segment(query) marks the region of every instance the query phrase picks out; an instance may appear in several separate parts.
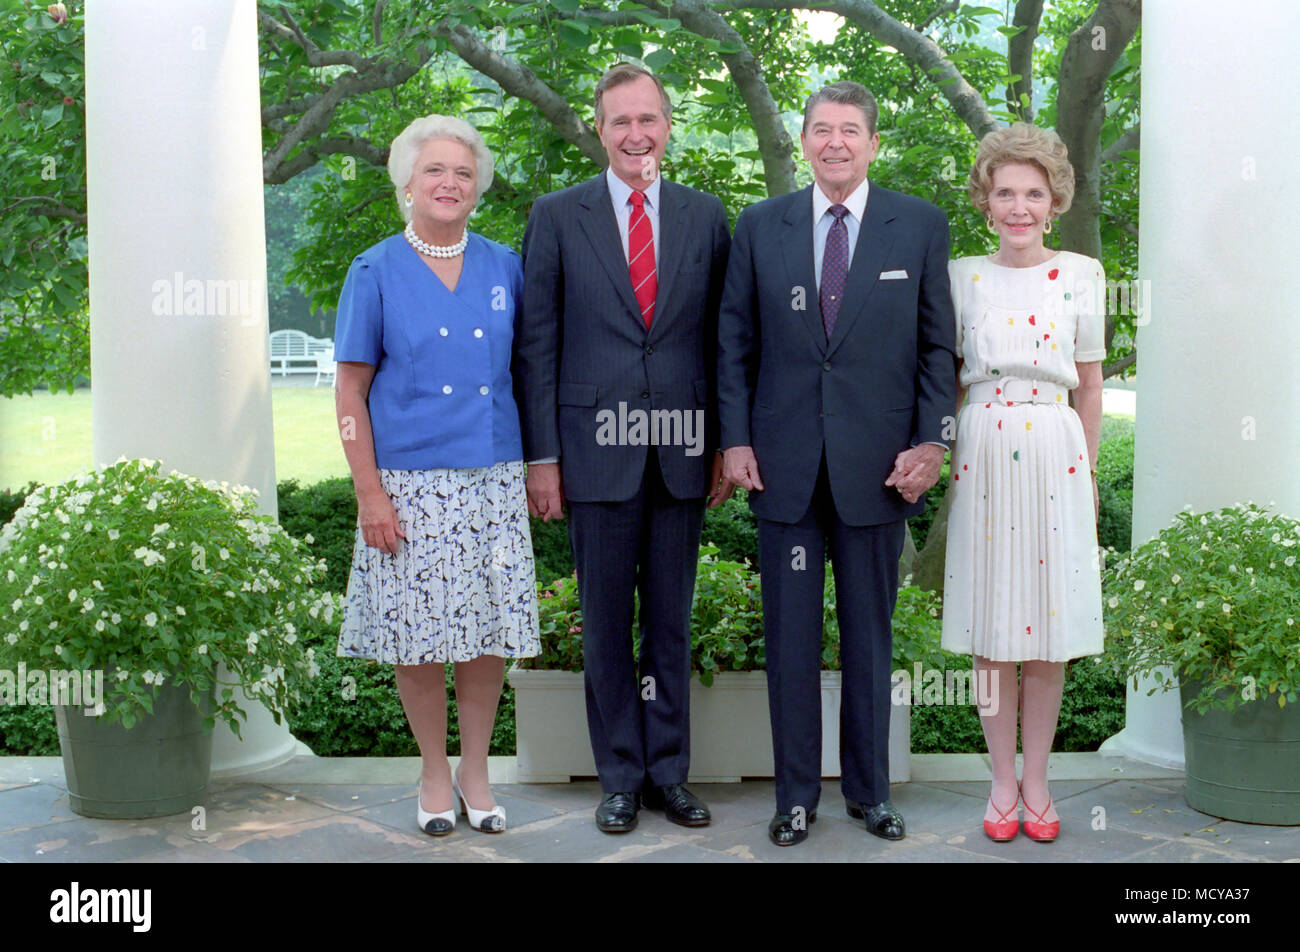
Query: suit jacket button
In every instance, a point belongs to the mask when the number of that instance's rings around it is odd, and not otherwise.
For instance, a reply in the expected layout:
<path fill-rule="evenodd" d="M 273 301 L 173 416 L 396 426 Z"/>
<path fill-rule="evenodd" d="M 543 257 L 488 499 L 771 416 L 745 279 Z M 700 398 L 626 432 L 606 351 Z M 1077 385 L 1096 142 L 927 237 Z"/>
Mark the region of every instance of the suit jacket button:
<path fill-rule="evenodd" d="M 650 395 L 649 391 L 644 391 L 640 394 L 642 399 L 649 399 Z"/>
<path fill-rule="evenodd" d="M 645 354 L 650 355 L 654 353 L 654 349 L 653 346 L 645 346 Z"/>
<path fill-rule="evenodd" d="M 831 371 L 831 363 L 828 361 L 823 363 L 823 371 Z"/>

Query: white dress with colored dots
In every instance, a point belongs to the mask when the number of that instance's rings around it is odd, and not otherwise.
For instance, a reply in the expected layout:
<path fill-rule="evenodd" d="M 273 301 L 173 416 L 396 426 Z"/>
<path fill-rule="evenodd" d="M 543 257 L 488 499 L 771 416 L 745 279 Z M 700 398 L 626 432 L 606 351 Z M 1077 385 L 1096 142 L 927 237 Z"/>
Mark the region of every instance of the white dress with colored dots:
<path fill-rule="evenodd" d="M 1063 393 L 1078 386 L 1077 363 L 1104 359 L 1105 278 L 1096 259 L 1062 251 L 1044 263 L 1030 268 L 1003 267 L 980 255 L 953 260 L 949 267 L 956 318 L 956 353 L 963 359 L 962 386 L 978 385 L 958 414 L 946 556 L 942 647 L 998 661 L 1041 660 L 1059 662 L 1103 651 L 1102 607 L 1090 467 L 1082 424 Z M 1021 402 L 1006 399 L 1011 393 L 1034 402 Z"/>

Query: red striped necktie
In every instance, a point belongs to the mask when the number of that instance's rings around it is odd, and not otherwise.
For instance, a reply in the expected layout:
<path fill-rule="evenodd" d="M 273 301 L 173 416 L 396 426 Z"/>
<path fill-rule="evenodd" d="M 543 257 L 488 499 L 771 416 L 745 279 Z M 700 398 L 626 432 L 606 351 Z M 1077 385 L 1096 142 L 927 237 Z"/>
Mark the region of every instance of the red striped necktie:
<path fill-rule="evenodd" d="M 644 193 L 634 189 L 631 193 L 630 200 L 632 207 L 629 220 L 628 240 L 629 272 L 635 296 L 647 329 L 651 327 L 657 291 L 657 279 L 652 226 L 644 210 Z"/>

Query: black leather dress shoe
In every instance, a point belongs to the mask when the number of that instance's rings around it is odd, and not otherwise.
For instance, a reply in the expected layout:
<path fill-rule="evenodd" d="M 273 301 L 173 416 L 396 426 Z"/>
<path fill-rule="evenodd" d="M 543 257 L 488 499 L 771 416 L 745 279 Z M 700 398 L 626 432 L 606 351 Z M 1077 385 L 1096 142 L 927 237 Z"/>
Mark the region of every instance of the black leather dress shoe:
<path fill-rule="evenodd" d="M 901 814 L 889 800 L 873 805 L 848 801 L 846 807 L 849 816 L 856 819 L 864 819 L 867 830 L 877 836 L 891 840 L 902 840 L 905 835 L 905 824 Z"/>
<path fill-rule="evenodd" d="M 780 846 L 791 846 L 802 842 L 808 838 L 808 825 L 816 821 L 817 813 L 814 809 L 806 818 L 806 824 L 801 824 L 801 828 L 795 828 L 795 815 L 789 814 L 777 813 L 769 824 L 769 837 L 774 844 Z"/>
<path fill-rule="evenodd" d="M 711 821 L 711 815 L 708 807 L 682 784 L 673 784 L 660 787 L 648 786 L 642 791 L 642 802 L 647 809 L 664 810 L 667 819 L 676 824 L 689 827 L 707 826 Z"/>
<path fill-rule="evenodd" d="M 613 833 L 629 832 L 636 828 L 639 804 L 636 792 L 618 792 L 604 795 L 595 813 L 596 825 L 602 832 Z"/>

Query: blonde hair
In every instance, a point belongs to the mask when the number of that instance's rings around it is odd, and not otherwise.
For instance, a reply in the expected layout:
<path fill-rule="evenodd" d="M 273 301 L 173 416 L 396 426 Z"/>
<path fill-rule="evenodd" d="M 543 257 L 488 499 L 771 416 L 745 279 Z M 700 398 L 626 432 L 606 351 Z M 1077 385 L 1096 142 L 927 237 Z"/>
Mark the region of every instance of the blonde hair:
<path fill-rule="evenodd" d="M 411 210 L 404 201 L 404 192 L 414 172 L 415 163 L 422 147 L 429 141 L 443 139 L 460 142 L 472 152 L 476 167 L 476 203 L 491 185 L 494 175 L 494 160 L 481 135 L 471 124 L 457 117 L 433 114 L 413 120 L 391 143 L 388 160 L 388 172 L 395 189 L 396 201 L 405 221 L 411 222 Z"/>
<path fill-rule="evenodd" d="M 1022 122 L 1015 123 L 988 133 L 980 142 L 976 158 L 969 176 L 969 190 L 971 201 L 985 217 L 989 214 L 989 194 L 992 190 L 994 172 L 1004 165 L 1018 163 L 1033 165 L 1045 174 L 1052 197 L 1052 215 L 1060 216 L 1071 207 L 1075 185 L 1073 168 L 1069 161 L 1066 146 L 1055 132 Z"/>

